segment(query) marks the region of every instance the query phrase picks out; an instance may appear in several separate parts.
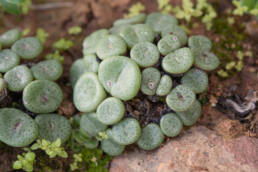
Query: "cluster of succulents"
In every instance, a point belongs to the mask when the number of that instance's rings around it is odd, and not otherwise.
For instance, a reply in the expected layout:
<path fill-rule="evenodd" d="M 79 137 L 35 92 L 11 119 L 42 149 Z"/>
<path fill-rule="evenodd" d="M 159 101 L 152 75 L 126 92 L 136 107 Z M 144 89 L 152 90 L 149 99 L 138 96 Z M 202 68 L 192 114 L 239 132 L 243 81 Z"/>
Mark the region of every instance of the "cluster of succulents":
<path fill-rule="evenodd" d="M 37 139 L 45 139 L 51 141 L 59 139 L 63 142 L 67 141 L 71 132 L 71 127 L 69 122 L 66 118 L 54 113 L 58 108 L 62 102 L 63 98 L 63 94 L 59 85 L 55 81 L 63 74 L 63 67 L 57 60 L 46 60 L 29 66 L 28 60 L 32 60 L 39 56 L 43 49 L 41 42 L 35 37 L 22 37 L 21 32 L 17 29 L 12 29 L 0 35 L 0 44 L 4 49 L 0 51 L 0 71 L 2 78 L 0 78 L 0 92 L 13 92 L 17 95 L 21 95 L 22 103 L 26 109 L 24 113 L 21 109 L 12 108 L 0 108 L 0 141 L 8 145 L 16 147 L 23 147 L 28 145 Z M 35 120 L 30 115 L 31 113 L 35 114 Z"/>
<path fill-rule="evenodd" d="M 188 38 L 184 30 L 179 27 L 177 19 L 169 14 L 156 13 L 152 13 L 147 16 L 143 13 L 131 18 L 115 20 L 112 28 L 108 29 L 100 29 L 90 34 L 83 42 L 83 51 L 84 57 L 74 62 L 71 68 L 70 75 L 70 81 L 73 88 L 73 100 L 76 107 L 81 113 L 75 119 L 79 124 L 79 128 L 77 132 L 77 141 L 87 147 L 97 147 L 100 139 L 103 151 L 110 155 L 115 156 L 121 154 L 127 145 L 135 143 L 141 148 L 145 150 L 152 150 L 158 147 L 163 141 L 165 137 L 174 137 L 178 135 L 184 126 L 190 126 L 194 124 L 201 114 L 201 105 L 198 100 L 198 94 L 206 91 L 208 86 L 208 74 L 204 71 L 210 71 L 215 69 L 219 64 L 219 59 L 211 52 L 212 44 L 210 40 L 206 37 L 201 35 L 195 35 Z M 126 116 L 125 105 L 126 101 L 132 100 L 139 94 L 150 96 L 157 96 L 164 99 L 171 110 L 171 112 L 162 115 L 159 123 L 150 123 L 143 127 L 136 119 Z"/>

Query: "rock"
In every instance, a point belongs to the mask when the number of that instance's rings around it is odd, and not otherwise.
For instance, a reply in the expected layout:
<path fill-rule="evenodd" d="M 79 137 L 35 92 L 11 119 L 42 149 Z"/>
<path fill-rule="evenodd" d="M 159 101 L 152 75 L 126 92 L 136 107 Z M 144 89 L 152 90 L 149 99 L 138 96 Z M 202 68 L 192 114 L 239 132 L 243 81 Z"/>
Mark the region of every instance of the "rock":
<path fill-rule="evenodd" d="M 193 127 L 183 133 L 180 136 L 170 140 L 157 150 L 151 152 L 147 152 L 137 149 L 126 152 L 122 155 L 115 158 L 111 164 L 110 172 L 182 172 L 194 172 L 198 171 L 205 172 L 203 171 L 216 172 L 256 172 L 258 167 L 258 139 L 245 136 L 241 136 L 235 139 L 225 139 L 206 127 L 200 126 Z"/>

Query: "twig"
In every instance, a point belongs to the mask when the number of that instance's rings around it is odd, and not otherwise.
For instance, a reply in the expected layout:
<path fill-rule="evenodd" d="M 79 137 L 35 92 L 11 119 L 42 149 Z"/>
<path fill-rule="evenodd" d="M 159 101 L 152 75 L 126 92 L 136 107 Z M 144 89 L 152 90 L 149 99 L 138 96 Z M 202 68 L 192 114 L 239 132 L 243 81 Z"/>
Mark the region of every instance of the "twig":
<path fill-rule="evenodd" d="M 51 3 L 39 4 L 35 5 L 35 4 L 30 6 L 31 9 L 34 10 L 47 10 L 57 8 L 67 8 L 73 6 L 73 3 L 71 2 L 53 2 Z"/>

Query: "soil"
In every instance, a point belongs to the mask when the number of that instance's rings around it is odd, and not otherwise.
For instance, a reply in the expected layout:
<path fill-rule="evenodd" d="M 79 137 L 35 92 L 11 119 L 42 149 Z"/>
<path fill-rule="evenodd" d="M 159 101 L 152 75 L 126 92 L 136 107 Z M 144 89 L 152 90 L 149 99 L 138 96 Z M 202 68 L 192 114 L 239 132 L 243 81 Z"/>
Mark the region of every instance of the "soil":
<path fill-rule="evenodd" d="M 58 81 L 62 88 L 64 93 L 64 101 L 58 111 L 59 114 L 69 117 L 75 114 L 76 111 L 72 102 L 72 91 L 69 83 L 69 68 L 74 60 L 82 57 L 81 45 L 84 38 L 96 29 L 110 27 L 116 18 L 121 18 L 124 14 L 128 12 L 128 7 L 136 2 L 135 0 L 79 0 L 67 1 L 69 7 L 44 9 L 40 9 L 40 4 L 53 2 L 58 0 L 33 0 L 34 8 L 26 15 L 17 17 L 12 15 L 2 14 L 0 22 L 0 33 L 12 28 L 17 27 L 23 29 L 31 29 L 30 35 L 35 35 L 36 30 L 39 26 L 47 31 L 50 35 L 47 40 L 44 51 L 41 56 L 35 61 L 28 62 L 30 65 L 44 58 L 44 55 L 52 52 L 52 43 L 64 37 L 74 40 L 75 46 L 62 54 L 65 58 L 64 65 L 64 74 Z M 242 135 L 247 135 L 251 137 L 258 137 L 258 126 L 257 103 L 254 102 L 255 109 L 250 109 L 243 114 L 238 112 L 231 106 L 224 102 L 229 99 L 240 105 L 244 106 L 249 103 L 248 96 L 253 89 L 253 92 L 258 90 L 258 60 L 256 57 L 258 53 L 257 41 L 253 34 L 258 31 L 249 26 L 258 21 L 248 16 L 242 17 L 235 17 L 236 24 L 230 27 L 235 32 L 244 36 L 241 42 L 243 52 L 252 51 L 255 57 L 249 57 L 245 56 L 244 61 L 244 66 L 241 72 L 234 72 L 226 79 L 221 78 L 214 72 L 209 73 L 210 82 L 208 91 L 199 97 L 203 104 L 203 113 L 197 125 L 201 125 L 217 132 L 218 134 L 228 138 L 236 137 Z M 168 107 L 154 97 L 144 97 L 140 95 L 132 101 L 126 103 L 127 111 L 127 115 L 137 117 L 143 126 L 150 122 L 158 122 L 161 116 L 166 112 L 170 111 Z M 229 56 L 233 59 L 237 59 L 235 50 L 228 51 L 227 47 L 229 44 L 221 45 L 223 40 L 229 35 L 222 34 L 216 29 L 209 31 L 205 30 L 205 28 L 198 20 L 194 20 L 198 24 L 194 27 L 189 25 L 191 28 L 189 35 L 196 34 L 202 34 L 208 36 L 219 48 L 214 49 L 216 54 L 217 49 L 221 53 Z M 2 149 L 0 144 L 0 171 L 12 171 L 12 162 L 16 159 L 16 155 L 23 151 L 19 149 L 8 148 Z M 231 7 L 229 1 L 211 1 L 216 7 L 219 17 L 223 17 L 226 7 Z M 145 5 L 147 13 L 158 10 L 155 1 L 150 3 L 148 0 L 140 0 Z M 72 26 L 80 26 L 84 29 L 81 34 L 74 36 L 68 35 L 67 30 Z M 10 93 L 5 100 L 5 106 L 12 104 L 10 100 L 13 96 Z M 217 54 L 220 58 L 222 63 L 228 62 L 225 56 Z M 246 23 L 246 28 L 240 27 L 241 23 Z M 171 3 L 174 5 L 181 2 L 178 0 Z M 57 162 L 65 164 L 66 162 L 59 161 Z M 63 171 L 61 168 L 56 171 Z M 157 104 L 152 102 L 158 101 Z"/>

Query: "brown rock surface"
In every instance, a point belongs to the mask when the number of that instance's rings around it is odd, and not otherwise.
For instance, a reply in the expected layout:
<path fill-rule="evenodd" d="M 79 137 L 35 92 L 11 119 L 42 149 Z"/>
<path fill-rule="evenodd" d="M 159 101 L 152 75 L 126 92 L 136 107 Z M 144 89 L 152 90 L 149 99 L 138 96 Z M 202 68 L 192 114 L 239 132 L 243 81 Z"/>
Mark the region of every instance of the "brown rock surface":
<path fill-rule="evenodd" d="M 198 172 L 202 172 L 206 171 L 213 172 L 257 172 L 258 166 L 258 139 L 245 136 L 241 136 L 235 139 L 226 139 L 218 135 L 213 131 L 201 126 L 197 126 L 185 131 L 181 136 L 169 141 L 156 151 L 148 152 L 137 150 L 131 150 L 114 159 L 111 165 L 110 172 Z"/>

